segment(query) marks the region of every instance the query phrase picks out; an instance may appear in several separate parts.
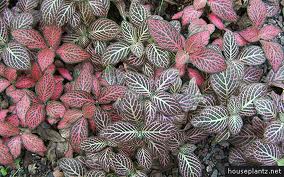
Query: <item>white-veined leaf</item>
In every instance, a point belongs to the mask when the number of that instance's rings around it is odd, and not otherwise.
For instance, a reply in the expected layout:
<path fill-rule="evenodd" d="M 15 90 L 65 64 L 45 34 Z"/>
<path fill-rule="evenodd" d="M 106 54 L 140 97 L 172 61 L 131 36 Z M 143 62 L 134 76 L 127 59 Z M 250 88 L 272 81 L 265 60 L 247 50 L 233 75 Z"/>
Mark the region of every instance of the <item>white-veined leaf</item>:
<path fill-rule="evenodd" d="M 171 68 L 169 69 L 168 69 L 162 72 L 160 76 L 156 82 L 156 91 L 164 91 L 168 90 L 173 83 L 178 79 L 179 75 L 179 71 L 177 69 Z"/>
<path fill-rule="evenodd" d="M 92 23 L 91 28 L 90 34 L 93 39 L 99 41 L 107 41 L 111 40 L 117 36 L 117 35 L 120 31 L 120 27 L 113 21 L 109 19 L 105 18 L 101 18 Z"/>
<path fill-rule="evenodd" d="M 151 100 L 160 112 L 166 115 L 179 115 L 177 114 L 181 113 L 181 109 L 179 104 L 172 95 L 166 92 L 158 92 L 152 96 L 151 99 Z"/>
<path fill-rule="evenodd" d="M 251 66 L 258 65 L 259 65 L 265 62 L 266 59 L 263 50 L 258 46 L 247 46 L 249 47 L 245 47 L 240 53 L 239 58 L 238 56 L 239 61 L 240 61 L 247 65 L 253 65 Z"/>
<path fill-rule="evenodd" d="M 137 42 L 138 42 L 137 39 L 138 38 L 137 35 L 137 31 L 135 27 L 130 23 L 126 21 L 122 21 L 121 26 L 122 30 L 122 34 L 124 38 L 125 41 L 129 43 L 133 44 Z"/>
<path fill-rule="evenodd" d="M 265 142 L 273 144 L 276 144 L 282 141 L 283 141 L 284 137 L 284 123 L 283 123 L 279 121 L 272 121 L 265 127 L 264 136 L 263 134 Z"/>
<path fill-rule="evenodd" d="M 30 29 L 33 27 L 31 27 L 33 23 L 33 18 L 32 14 L 28 13 L 22 13 L 17 15 L 12 19 L 11 29 L 12 28 L 13 30 L 20 29 Z"/>
<path fill-rule="evenodd" d="M 71 158 L 63 158 L 59 160 L 59 167 L 63 170 L 64 174 L 70 176 L 74 176 L 83 177 L 86 171 L 82 163 L 75 159 Z"/>
<path fill-rule="evenodd" d="M 265 95 L 267 91 L 267 89 L 266 85 L 259 83 L 254 83 L 256 84 L 251 84 L 247 86 L 243 87 L 239 95 L 238 96 L 240 104 L 240 113 L 247 116 L 251 116 L 255 114 L 256 112 L 254 105 L 254 101 L 259 98 Z"/>
<path fill-rule="evenodd" d="M 152 165 L 152 161 L 153 159 L 152 155 L 148 149 L 144 147 L 142 147 L 138 149 L 136 154 L 136 158 L 138 162 L 139 166 L 140 166 L 147 170 L 151 169 Z"/>
<path fill-rule="evenodd" d="M 111 159 L 112 164 L 112 168 L 113 167 L 115 172 L 119 175 L 122 176 L 126 176 L 131 172 L 133 171 L 134 167 L 131 159 L 127 156 L 121 153 L 120 154 L 116 154 L 112 160 Z"/>
<path fill-rule="evenodd" d="M 3 50 L 2 54 L 2 58 L 4 62 L 6 65 L 19 70 L 26 70 L 30 68 L 31 66 L 30 59 L 30 55 L 27 50 L 27 49 L 20 45 L 20 44 L 14 42 L 10 42 L 7 47 Z"/>
<path fill-rule="evenodd" d="M 63 3 L 63 0 L 44 0 L 41 5 L 41 9 L 43 22 L 47 25 L 51 25 L 56 20 L 56 16 L 58 11 L 60 7 Z"/>
<path fill-rule="evenodd" d="M 110 0 L 88 0 L 88 2 L 91 7 L 93 11 L 95 16 L 107 16 L 110 6 Z"/>
<path fill-rule="evenodd" d="M 208 132 L 212 132 L 217 133 L 222 131 L 226 128 L 229 116 L 226 108 L 221 106 L 209 106 L 205 108 L 199 114 L 191 120 L 192 126 L 200 128 Z"/>
<path fill-rule="evenodd" d="M 72 18 L 72 17 L 75 12 L 75 6 L 73 2 L 68 2 L 64 4 L 60 7 L 56 16 L 56 21 L 59 26 L 61 26 L 65 25 L 68 21 L 68 20 Z"/>
<path fill-rule="evenodd" d="M 235 135 L 239 133 L 240 132 L 243 125 L 243 121 L 241 117 L 241 115 L 240 117 L 237 113 L 236 115 L 231 115 L 228 120 L 228 129 L 230 130 L 231 134 Z"/>
<path fill-rule="evenodd" d="M 118 142 L 125 142 L 133 140 L 137 135 L 138 133 L 137 129 L 131 124 L 126 122 L 117 122 L 115 123 L 110 125 L 104 128 L 100 133 L 101 136 L 113 141 Z"/>
<path fill-rule="evenodd" d="M 149 14 L 149 13 L 145 7 L 138 2 L 135 2 L 133 1 L 130 6 L 129 12 L 129 16 L 131 23 L 132 23 L 136 26 L 139 26 L 148 18 Z"/>
<path fill-rule="evenodd" d="M 277 114 L 277 110 L 275 102 L 272 99 L 268 98 L 259 98 L 254 101 L 255 109 L 256 109 L 258 114 L 262 115 L 264 120 L 272 120 L 276 118 Z"/>
<path fill-rule="evenodd" d="M 232 60 L 236 59 L 237 56 L 239 51 L 239 47 L 236 41 L 235 36 L 232 32 L 228 30 L 228 31 L 225 32 L 223 39 L 223 46 L 225 58 L 228 60 Z"/>
<path fill-rule="evenodd" d="M 151 88 L 150 83 L 148 78 L 141 74 L 133 72 L 128 72 L 125 74 L 125 78 L 126 86 L 128 86 L 128 88 L 140 94 L 143 94 L 149 96 L 151 92 Z"/>
<path fill-rule="evenodd" d="M 178 155 L 178 159 L 179 173 L 184 177 L 201 177 L 202 171 L 201 166 L 202 166 L 200 161 L 196 155 L 192 153 L 187 154 L 179 153 Z"/>
<path fill-rule="evenodd" d="M 142 136 L 149 140 L 154 141 L 162 142 L 168 140 L 166 139 L 170 139 L 173 136 L 176 131 L 176 127 L 172 124 L 164 122 L 153 121 L 144 127 L 141 132 Z"/>
<path fill-rule="evenodd" d="M 167 68 L 169 66 L 170 62 L 170 53 L 167 51 L 163 50 L 153 43 L 154 44 L 151 44 L 147 45 L 146 50 L 146 54 L 148 59 L 151 63 L 157 67 Z"/>
<path fill-rule="evenodd" d="M 82 150 L 89 153 L 93 153 L 98 152 L 105 148 L 108 144 L 108 142 L 104 139 L 100 137 L 91 137 L 81 142 L 81 150 Z"/>
<path fill-rule="evenodd" d="M 130 46 L 125 42 L 117 42 L 110 45 L 106 48 L 106 52 L 103 54 L 102 59 L 102 63 L 105 65 L 113 64 L 117 64 L 118 63 L 128 55 L 130 51 Z"/>

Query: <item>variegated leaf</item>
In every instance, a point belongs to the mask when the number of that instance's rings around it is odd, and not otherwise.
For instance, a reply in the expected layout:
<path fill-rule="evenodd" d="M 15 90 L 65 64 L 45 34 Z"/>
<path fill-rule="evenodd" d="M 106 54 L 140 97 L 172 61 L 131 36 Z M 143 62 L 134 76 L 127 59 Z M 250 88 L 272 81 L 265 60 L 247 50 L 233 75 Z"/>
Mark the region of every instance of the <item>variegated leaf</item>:
<path fill-rule="evenodd" d="M 90 54 L 85 51 L 85 50 L 78 46 L 74 44 L 68 43 L 66 43 L 61 46 L 60 47 L 56 52 L 61 58 L 64 62 L 73 64 L 74 63 L 78 63 L 90 58 L 91 56 Z"/>
<path fill-rule="evenodd" d="M 88 92 L 75 90 L 73 91 L 68 92 L 61 96 L 60 100 L 64 103 L 72 107 L 78 108 L 82 107 L 85 103 L 93 103 L 94 101 L 92 97 Z"/>
<path fill-rule="evenodd" d="M 93 11 L 95 16 L 107 16 L 110 6 L 110 0 L 88 0 L 88 2 L 90 5 Z"/>
<path fill-rule="evenodd" d="M 235 36 L 232 32 L 228 30 L 228 31 L 225 32 L 223 39 L 223 46 L 225 58 L 228 60 L 232 60 L 236 59 L 237 56 L 239 51 L 239 47 L 236 40 Z"/>
<path fill-rule="evenodd" d="M 69 19 L 71 19 L 73 15 L 75 12 L 75 7 L 76 9 L 74 2 L 67 2 L 60 7 L 56 16 L 56 21 L 58 26 L 63 26 L 67 23 Z"/>
<path fill-rule="evenodd" d="M 91 36 L 94 40 L 103 41 L 107 41 L 111 40 L 117 36 L 117 35 L 120 31 L 120 27 L 113 21 L 109 19 L 105 18 L 101 18 L 92 23 L 91 28 L 90 34 Z"/>
<path fill-rule="evenodd" d="M 129 12 L 129 16 L 131 23 L 132 23 L 136 26 L 139 26 L 148 18 L 149 14 L 148 10 L 141 4 L 138 2 L 132 2 L 130 6 Z"/>
<path fill-rule="evenodd" d="M 256 83 L 260 81 L 263 75 L 263 71 L 264 73 L 263 69 L 254 67 L 248 67 L 246 68 L 245 68 L 243 77 L 243 81 L 248 84 L 251 83 Z"/>
<path fill-rule="evenodd" d="M 169 50 L 170 51 L 175 52 L 182 49 L 184 45 L 184 39 L 182 35 L 169 23 L 168 22 L 163 20 L 149 19 L 148 21 L 149 31 L 151 35 L 155 40 L 159 46 L 160 47 L 163 49 Z"/>
<path fill-rule="evenodd" d="M 96 128 L 100 131 L 106 127 L 111 124 L 111 119 L 110 115 L 106 112 L 100 109 L 96 109 L 94 115 L 94 119 L 96 123 Z"/>
<path fill-rule="evenodd" d="M 275 103 L 274 100 L 273 100 L 269 98 L 259 98 L 254 101 L 255 110 L 256 109 L 258 114 L 262 115 L 264 120 L 269 121 L 275 119 L 277 115 L 277 108 Z"/>
<path fill-rule="evenodd" d="M 124 176 L 126 176 L 131 173 L 134 169 L 134 167 L 131 159 L 125 155 L 120 153 L 115 155 L 111 162 L 115 172 L 119 175 Z"/>
<path fill-rule="evenodd" d="M 167 68 L 169 66 L 170 62 L 170 53 L 167 51 L 163 50 L 156 45 L 154 44 L 149 44 L 148 46 L 147 44 L 146 51 L 147 59 L 154 65 L 157 67 Z"/>
<path fill-rule="evenodd" d="M 7 66 L 9 66 L 18 70 L 26 70 L 30 68 L 31 66 L 30 59 L 30 55 L 27 50 L 27 49 L 22 46 L 19 44 L 14 42 L 10 42 L 7 47 L 3 50 L 2 54 L 2 58 L 4 62 Z"/>
<path fill-rule="evenodd" d="M 124 95 L 127 89 L 125 86 L 115 85 L 110 85 L 112 86 L 108 86 L 101 90 L 100 96 L 99 96 L 97 100 L 98 100 L 98 102 L 102 104 L 106 104 L 116 100 Z"/>
<path fill-rule="evenodd" d="M 149 39 L 150 37 L 149 31 L 148 29 L 148 25 L 146 21 L 144 22 L 137 28 L 137 32 L 138 40 L 139 42 L 143 42 Z"/>
<path fill-rule="evenodd" d="M 241 52 L 238 58 L 240 61 L 247 65 L 253 65 L 251 66 L 258 65 L 259 65 L 265 62 L 266 58 L 265 58 L 263 50 L 262 51 L 261 47 L 252 45 L 252 46 L 245 47 Z"/>
<path fill-rule="evenodd" d="M 177 157 L 179 162 L 178 163 L 179 169 L 179 173 L 184 177 L 201 177 L 202 175 L 201 163 L 197 156 L 195 154 L 191 153 L 186 154 L 180 153 L 179 153 Z"/>
<path fill-rule="evenodd" d="M 265 5 L 265 3 L 261 0 L 250 0 L 247 9 L 248 16 L 251 21 L 252 21 L 253 25 L 259 28 L 264 24 L 266 18 L 267 12 Z"/>
<path fill-rule="evenodd" d="M 108 65 L 112 64 L 113 65 L 118 63 L 128 55 L 130 51 L 130 46 L 125 42 L 117 42 L 110 45 L 106 48 L 106 52 L 103 54 L 102 58 L 102 62 L 104 65 Z"/>
<path fill-rule="evenodd" d="M 160 76 L 156 82 L 156 91 L 164 91 L 168 90 L 173 83 L 178 79 L 179 75 L 179 71 L 176 69 L 171 68 L 169 69 L 168 69 L 162 72 Z"/>
<path fill-rule="evenodd" d="M 17 3 L 17 7 L 23 12 L 29 12 L 31 11 L 38 6 L 39 2 L 38 0 L 19 0 Z"/>
<path fill-rule="evenodd" d="M 210 83 L 213 89 L 218 96 L 218 97 L 221 101 L 225 101 L 229 99 L 231 95 L 235 92 L 239 85 L 239 80 L 238 75 L 234 67 L 228 67 L 226 70 L 220 73 L 214 74 L 211 75 L 210 79 Z"/>
<path fill-rule="evenodd" d="M 40 125 L 45 119 L 45 109 L 44 105 L 40 104 L 35 104 L 31 106 L 26 113 L 26 118 L 25 120 L 26 126 L 30 128 L 31 129 L 33 129 Z"/>
<path fill-rule="evenodd" d="M 141 134 L 142 136 L 149 140 L 154 141 L 162 142 L 167 140 L 173 136 L 177 129 L 176 128 L 173 124 L 161 122 L 155 121 L 153 121 L 147 125 L 142 129 Z"/>
<path fill-rule="evenodd" d="M 211 8 L 212 12 L 213 12 L 218 16 L 224 20 L 229 21 L 237 21 L 238 17 L 233 7 L 233 0 L 208 0 L 208 3 Z"/>
<path fill-rule="evenodd" d="M 87 139 L 83 141 L 82 140 L 81 146 L 81 150 L 85 151 L 86 152 L 93 153 L 98 152 L 105 148 L 108 144 L 108 143 L 105 139 L 98 137 L 91 137 Z"/>
<path fill-rule="evenodd" d="M 139 96 L 138 96 L 133 92 L 128 91 L 124 96 L 119 103 L 119 111 L 121 111 L 123 116 L 123 119 L 126 121 L 130 121 L 136 123 L 142 122 L 144 114 L 143 113 L 143 102 L 141 103 Z"/>
<path fill-rule="evenodd" d="M 253 155 L 257 161 L 261 163 L 263 165 L 271 166 L 276 165 L 276 161 L 280 158 L 282 154 L 280 149 L 277 145 L 273 144 L 266 144 L 262 142 L 259 140 L 258 140 L 254 142 L 253 151 Z"/>
<path fill-rule="evenodd" d="M 262 47 L 264 51 L 265 55 L 267 59 L 271 65 L 274 72 L 277 72 L 281 65 L 284 59 L 284 53 L 282 47 L 279 43 L 273 42 L 261 41 Z"/>
<path fill-rule="evenodd" d="M 143 55 L 144 53 L 144 46 L 141 42 L 137 42 L 137 43 L 131 45 L 130 48 L 131 52 L 138 58 L 140 59 Z"/>
<path fill-rule="evenodd" d="M 238 96 L 240 104 L 240 108 L 241 114 L 248 116 L 251 116 L 255 114 L 256 112 L 254 105 L 254 101 L 259 98 L 265 95 L 267 91 L 267 87 L 263 84 L 259 83 L 254 83 L 256 84 L 251 84 L 247 86 L 243 87 L 239 95 Z"/>
<path fill-rule="evenodd" d="M 55 80 L 52 74 L 47 72 L 40 78 L 40 79 L 36 85 L 35 88 L 35 90 L 37 94 L 39 99 L 44 102 L 48 101 L 52 95 L 55 89 Z"/>
<path fill-rule="evenodd" d="M 229 116 L 226 108 L 221 106 L 211 106 L 204 108 L 198 115 L 191 120 L 192 125 L 195 127 L 201 128 L 206 131 L 208 132 L 212 132 L 216 133 L 221 132 L 226 128 Z"/>
<path fill-rule="evenodd" d="M 246 126 L 244 125 L 240 132 L 236 135 L 230 138 L 230 142 L 234 145 L 238 147 L 244 147 L 251 143 L 252 142 L 257 139 L 257 137 L 253 131 L 253 128 L 250 126 Z"/>
<path fill-rule="evenodd" d="M 63 0 L 44 0 L 41 5 L 41 9 L 43 22 L 48 25 L 50 25 L 56 20 L 56 16 L 58 11 L 60 7 L 63 3 Z"/>
<path fill-rule="evenodd" d="M 154 94 L 151 98 L 151 100 L 160 112 L 166 115 L 176 115 L 180 113 L 181 113 L 181 108 L 179 104 L 172 95 L 166 92 L 162 92 L 162 91 Z"/>
<path fill-rule="evenodd" d="M 12 20 L 11 24 L 11 28 L 14 30 L 19 29 L 31 29 L 31 27 L 33 23 L 33 18 L 32 14 L 28 13 L 23 13 L 16 15 Z"/>
<path fill-rule="evenodd" d="M 228 129 L 229 129 L 231 134 L 234 135 L 238 134 L 240 132 L 243 125 L 243 121 L 241 117 L 242 116 L 240 116 L 236 114 L 237 115 L 231 115 L 228 120 Z"/>
<path fill-rule="evenodd" d="M 127 72 L 124 79 L 125 79 L 126 84 L 128 87 L 130 89 L 140 94 L 142 94 L 148 96 L 151 94 L 151 88 L 150 83 L 148 78 L 141 74 L 133 72 Z"/>
<path fill-rule="evenodd" d="M 117 122 L 104 128 L 100 133 L 101 136 L 113 141 L 118 142 L 125 142 L 133 140 L 137 135 L 138 133 L 137 129 L 131 124 L 126 122 Z"/>
<path fill-rule="evenodd" d="M 268 126 L 265 127 L 264 136 L 263 134 L 265 142 L 273 144 L 276 144 L 280 142 L 284 139 L 284 124 L 282 122 L 278 121 L 273 121 L 269 123 Z"/>
<path fill-rule="evenodd" d="M 42 139 L 41 139 L 37 136 L 33 134 L 29 133 L 24 133 L 21 135 L 21 139 L 24 146 L 28 151 L 39 154 L 39 155 L 43 156 L 47 149 L 46 148 Z"/>
<path fill-rule="evenodd" d="M 138 149 L 136 154 L 136 158 L 138 162 L 139 166 L 140 166 L 147 170 L 150 169 L 151 169 L 152 165 L 153 158 L 152 155 L 147 148 L 143 147 L 142 147 Z"/>
<path fill-rule="evenodd" d="M 144 115 L 145 123 L 148 124 L 155 120 L 156 120 L 157 109 L 154 105 L 150 100 L 146 100 L 144 103 Z"/>
<path fill-rule="evenodd" d="M 72 149 L 76 152 L 80 152 L 81 146 L 80 146 L 82 142 L 88 138 L 88 123 L 86 119 L 85 118 L 81 118 L 76 122 L 74 124 L 71 128 L 70 133 L 70 143 L 72 147 Z"/>
<path fill-rule="evenodd" d="M 83 177 L 86 171 L 86 170 L 81 162 L 73 158 L 63 158 L 59 160 L 59 168 L 63 170 L 64 174 L 70 176 L 74 176 Z"/>
<path fill-rule="evenodd" d="M 132 24 L 126 21 L 122 21 L 121 26 L 122 30 L 122 34 L 124 38 L 125 41 L 131 44 L 138 42 L 137 30 L 136 29 Z"/>

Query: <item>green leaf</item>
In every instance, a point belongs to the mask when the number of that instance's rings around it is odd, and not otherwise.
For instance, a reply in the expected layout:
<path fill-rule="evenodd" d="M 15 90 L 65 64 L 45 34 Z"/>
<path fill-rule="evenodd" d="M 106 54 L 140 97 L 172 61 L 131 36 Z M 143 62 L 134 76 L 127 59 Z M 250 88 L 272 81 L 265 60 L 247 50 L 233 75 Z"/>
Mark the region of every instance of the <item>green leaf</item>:
<path fill-rule="evenodd" d="M 0 171 L 2 176 L 6 176 L 8 173 L 6 168 L 5 167 L 1 167 Z"/>
<path fill-rule="evenodd" d="M 284 166 L 284 158 L 277 160 L 277 165 L 280 166 Z"/>

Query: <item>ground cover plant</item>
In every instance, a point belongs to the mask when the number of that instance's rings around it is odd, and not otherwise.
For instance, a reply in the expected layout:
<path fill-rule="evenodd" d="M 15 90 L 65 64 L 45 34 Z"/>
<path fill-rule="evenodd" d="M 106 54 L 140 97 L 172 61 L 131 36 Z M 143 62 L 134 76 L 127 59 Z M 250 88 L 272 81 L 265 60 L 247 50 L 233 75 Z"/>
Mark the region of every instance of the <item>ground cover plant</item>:
<path fill-rule="evenodd" d="M 0 162 L 2 175 L 7 175 L 6 169 L 20 168 L 19 160 L 28 152 L 49 160 L 50 167 L 62 171 L 65 176 L 93 177 L 116 176 L 142 177 L 167 176 L 198 177 L 207 176 L 204 163 L 197 151 L 203 143 L 212 146 L 227 143 L 227 157 L 228 165 L 251 165 L 284 166 L 284 52 L 278 38 L 283 32 L 281 26 L 267 23 L 269 19 L 282 14 L 280 0 L 194 0 L 182 5 L 171 17 L 160 14 L 163 4 L 178 4 L 171 1 L 159 2 L 156 9 L 156 2 L 147 0 L 19 0 L 15 2 L 5 0 L 0 2 L 0 90 L 1 94 L 0 127 Z"/>

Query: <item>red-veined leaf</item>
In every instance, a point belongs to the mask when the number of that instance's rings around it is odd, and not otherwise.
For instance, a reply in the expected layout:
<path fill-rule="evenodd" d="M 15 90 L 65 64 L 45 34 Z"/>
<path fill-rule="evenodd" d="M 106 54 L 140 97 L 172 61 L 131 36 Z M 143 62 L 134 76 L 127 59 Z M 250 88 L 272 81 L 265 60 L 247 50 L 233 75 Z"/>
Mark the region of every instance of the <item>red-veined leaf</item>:
<path fill-rule="evenodd" d="M 118 98 L 123 96 L 126 91 L 126 87 L 117 85 L 111 85 L 113 86 L 109 86 L 105 88 L 101 91 L 100 96 L 98 99 L 98 102 L 102 104 L 106 104 L 111 102 L 112 101 L 116 101 Z"/>
<path fill-rule="evenodd" d="M 24 146 L 28 151 L 39 154 L 39 155 L 43 156 L 45 151 L 47 150 L 45 146 L 43 141 L 37 136 L 33 134 L 29 133 L 23 133 L 21 136 L 22 141 Z"/>
<path fill-rule="evenodd" d="M 206 6 L 207 0 L 194 0 L 193 3 L 193 5 L 196 10 L 201 9 L 202 9 Z"/>
<path fill-rule="evenodd" d="M 88 123 L 86 119 L 85 118 L 81 118 L 76 122 L 74 124 L 71 128 L 70 133 L 70 142 L 74 151 L 76 152 L 80 152 L 80 148 L 81 142 L 88 138 Z"/>
<path fill-rule="evenodd" d="M 90 93 L 92 88 L 92 80 L 93 80 L 92 76 L 92 72 L 88 68 L 83 65 L 83 69 L 82 67 L 80 74 L 77 78 L 74 83 L 74 90 L 79 90 L 84 91 Z"/>
<path fill-rule="evenodd" d="M 55 87 L 55 80 L 52 74 L 47 72 L 41 77 L 41 78 L 36 85 L 35 88 L 37 94 L 39 99 L 44 102 L 46 102 L 52 95 L 54 91 Z"/>
<path fill-rule="evenodd" d="M 17 41 L 21 44 L 26 46 L 31 49 L 41 49 L 46 48 L 46 46 L 45 42 L 43 38 L 38 31 L 31 29 L 20 29 L 18 30 L 14 30 L 12 33 L 12 34 L 16 41 Z"/>
<path fill-rule="evenodd" d="M 261 1 L 263 0 L 250 0 L 248 5 L 247 10 L 248 15 L 254 26 L 259 28 L 260 27 L 264 24 L 266 17 L 267 13 L 265 4 Z"/>
<path fill-rule="evenodd" d="M 273 25 L 268 25 L 264 26 L 264 27 L 260 29 L 259 33 L 259 37 L 262 39 L 267 41 L 270 40 L 274 39 L 278 34 L 282 32 L 283 31 L 279 28 Z"/>
<path fill-rule="evenodd" d="M 0 135 L 4 137 L 8 137 L 17 135 L 21 132 L 20 131 L 18 128 L 7 122 L 4 122 L 0 121 Z"/>
<path fill-rule="evenodd" d="M 20 121 L 22 126 L 25 127 L 26 125 L 26 119 L 25 121 L 26 114 L 30 107 L 31 103 L 31 101 L 28 95 L 26 93 L 16 105 L 16 113 Z"/>
<path fill-rule="evenodd" d="M 26 121 L 25 119 L 27 127 L 31 128 L 29 129 L 33 129 L 35 128 L 44 121 L 45 117 L 45 112 L 44 105 L 40 104 L 35 104 L 31 106 L 26 113 Z"/>
<path fill-rule="evenodd" d="M 85 51 L 85 50 L 78 46 L 74 44 L 68 43 L 66 43 L 62 45 L 56 52 L 61 58 L 64 62 L 69 63 L 78 63 L 83 61 L 91 57 L 90 54 Z"/>
<path fill-rule="evenodd" d="M 185 43 L 185 47 L 184 47 L 187 52 L 189 53 L 193 53 L 204 48 L 209 42 L 210 36 L 210 32 L 208 31 L 204 31 L 202 32 L 196 33 L 190 36 L 189 37 L 186 41 Z"/>
<path fill-rule="evenodd" d="M 226 69 L 227 66 L 226 65 L 224 57 L 220 54 L 211 49 L 205 49 L 194 53 L 191 55 L 190 56 L 190 61 L 199 69 L 205 72 L 210 73 L 217 73 L 222 71 Z"/>
<path fill-rule="evenodd" d="M 275 72 L 280 68 L 281 64 L 284 59 L 284 53 L 281 45 L 277 43 L 273 42 L 261 41 L 262 47 L 264 51 L 266 57 L 270 63 L 274 72 Z"/>
<path fill-rule="evenodd" d="M 61 96 L 60 100 L 64 103 L 72 107 L 78 108 L 82 107 L 85 103 L 93 103 L 94 101 L 91 95 L 87 92 L 83 91 L 74 90 L 69 92 L 68 92 Z"/>
<path fill-rule="evenodd" d="M 11 83 L 7 80 L 3 78 L 0 78 L 0 92 L 3 92 L 10 84 Z"/>
<path fill-rule="evenodd" d="M 47 42 L 51 48 L 52 47 L 53 49 L 57 49 L 60 44 L 61 37 L 62 31 L 62 29 L 61 28 L 54 25 L 50 25 L 52 26 L 44 26 L 43 29 L 43 33 L 44 37 L 47 41 Z"/>
<path fill-rule="evenodd" d="M 9 149 L 14 159 L 18 158 L 21 153 L 21 149 L 22 145 L 21 138 L 20 136 L 14 136 L 16 137 L 12 137 L 7 143 L 7 146 Z"/>
<path fill-rule="evenodd" d="M 13 161 L 13 157 L 9 150 L 7 146 L 1 143 L 0 144 L 0 163 L 3 165 L 7 165 L 12 164 L 14 160 Z"/>
<path fill-rule="evenodd" d="M 218 16 L 224 20 L 229 21 L 237 21 L 238 17 L 233 7 L 233 1 L 231 0 L 208 0 L 208 3 L 213 13 L 214 13 Z"/>
<path fill-rule="evenodd" d="M 62 103 L 58 101 L 51 101 L 47 103 L 46 108 L 46 114 L 51 117 L 56 118 L 62 118 L 64 116 L 66 109 Z"/>
<path fill-rule="evenodd" d="M 239 33 L 246 41 L 251 42 L 256 42 L 260 39 L 259 34 L 259 29 L 258 29 L 254 27 L 249 27 L 245 29 L 239 32 Z"/>
<path fill-rule="evenodd" d="M 70 109 L 66 111 L 64 115 L 62 120 L 58 123 L 58 129 L 61 129 L 68 128 L 75 122 L 82 117 L 83 117 L 83 114 L 81 110 L 74 109 Z"/>
<path fill-rule="evenodd" d="M 37 60 L 40 67 L 43 72 L 49 65 L 51 65 L 54 61 L 55 55 L 54 51 L 48 48 L 42 50 L 38 53 L 37 58 L 38 56 L 38 60 Z"/>
<path fill-rule="evenodd" d="M 149 19 L 148 21 L 149 31 L 151 35 L 162 49 L 164 49 L 175 52 L 182 49 L 184 45 L 184 39 L 182 35 L 169 23 L 163 20 Z"/>
<path fill-rule="evenodd" d="M 15 85 L 17 88 L 21 89 L 30 88 L 34 87 L 36 83 L 33 78 L 25 76 L 21 76 L 23 77 L 19 77 L 16 82 Z M 1 83 L 1 78 L 0 81 Z M 1 88 L 0 90 L 1 92 Z"/>

